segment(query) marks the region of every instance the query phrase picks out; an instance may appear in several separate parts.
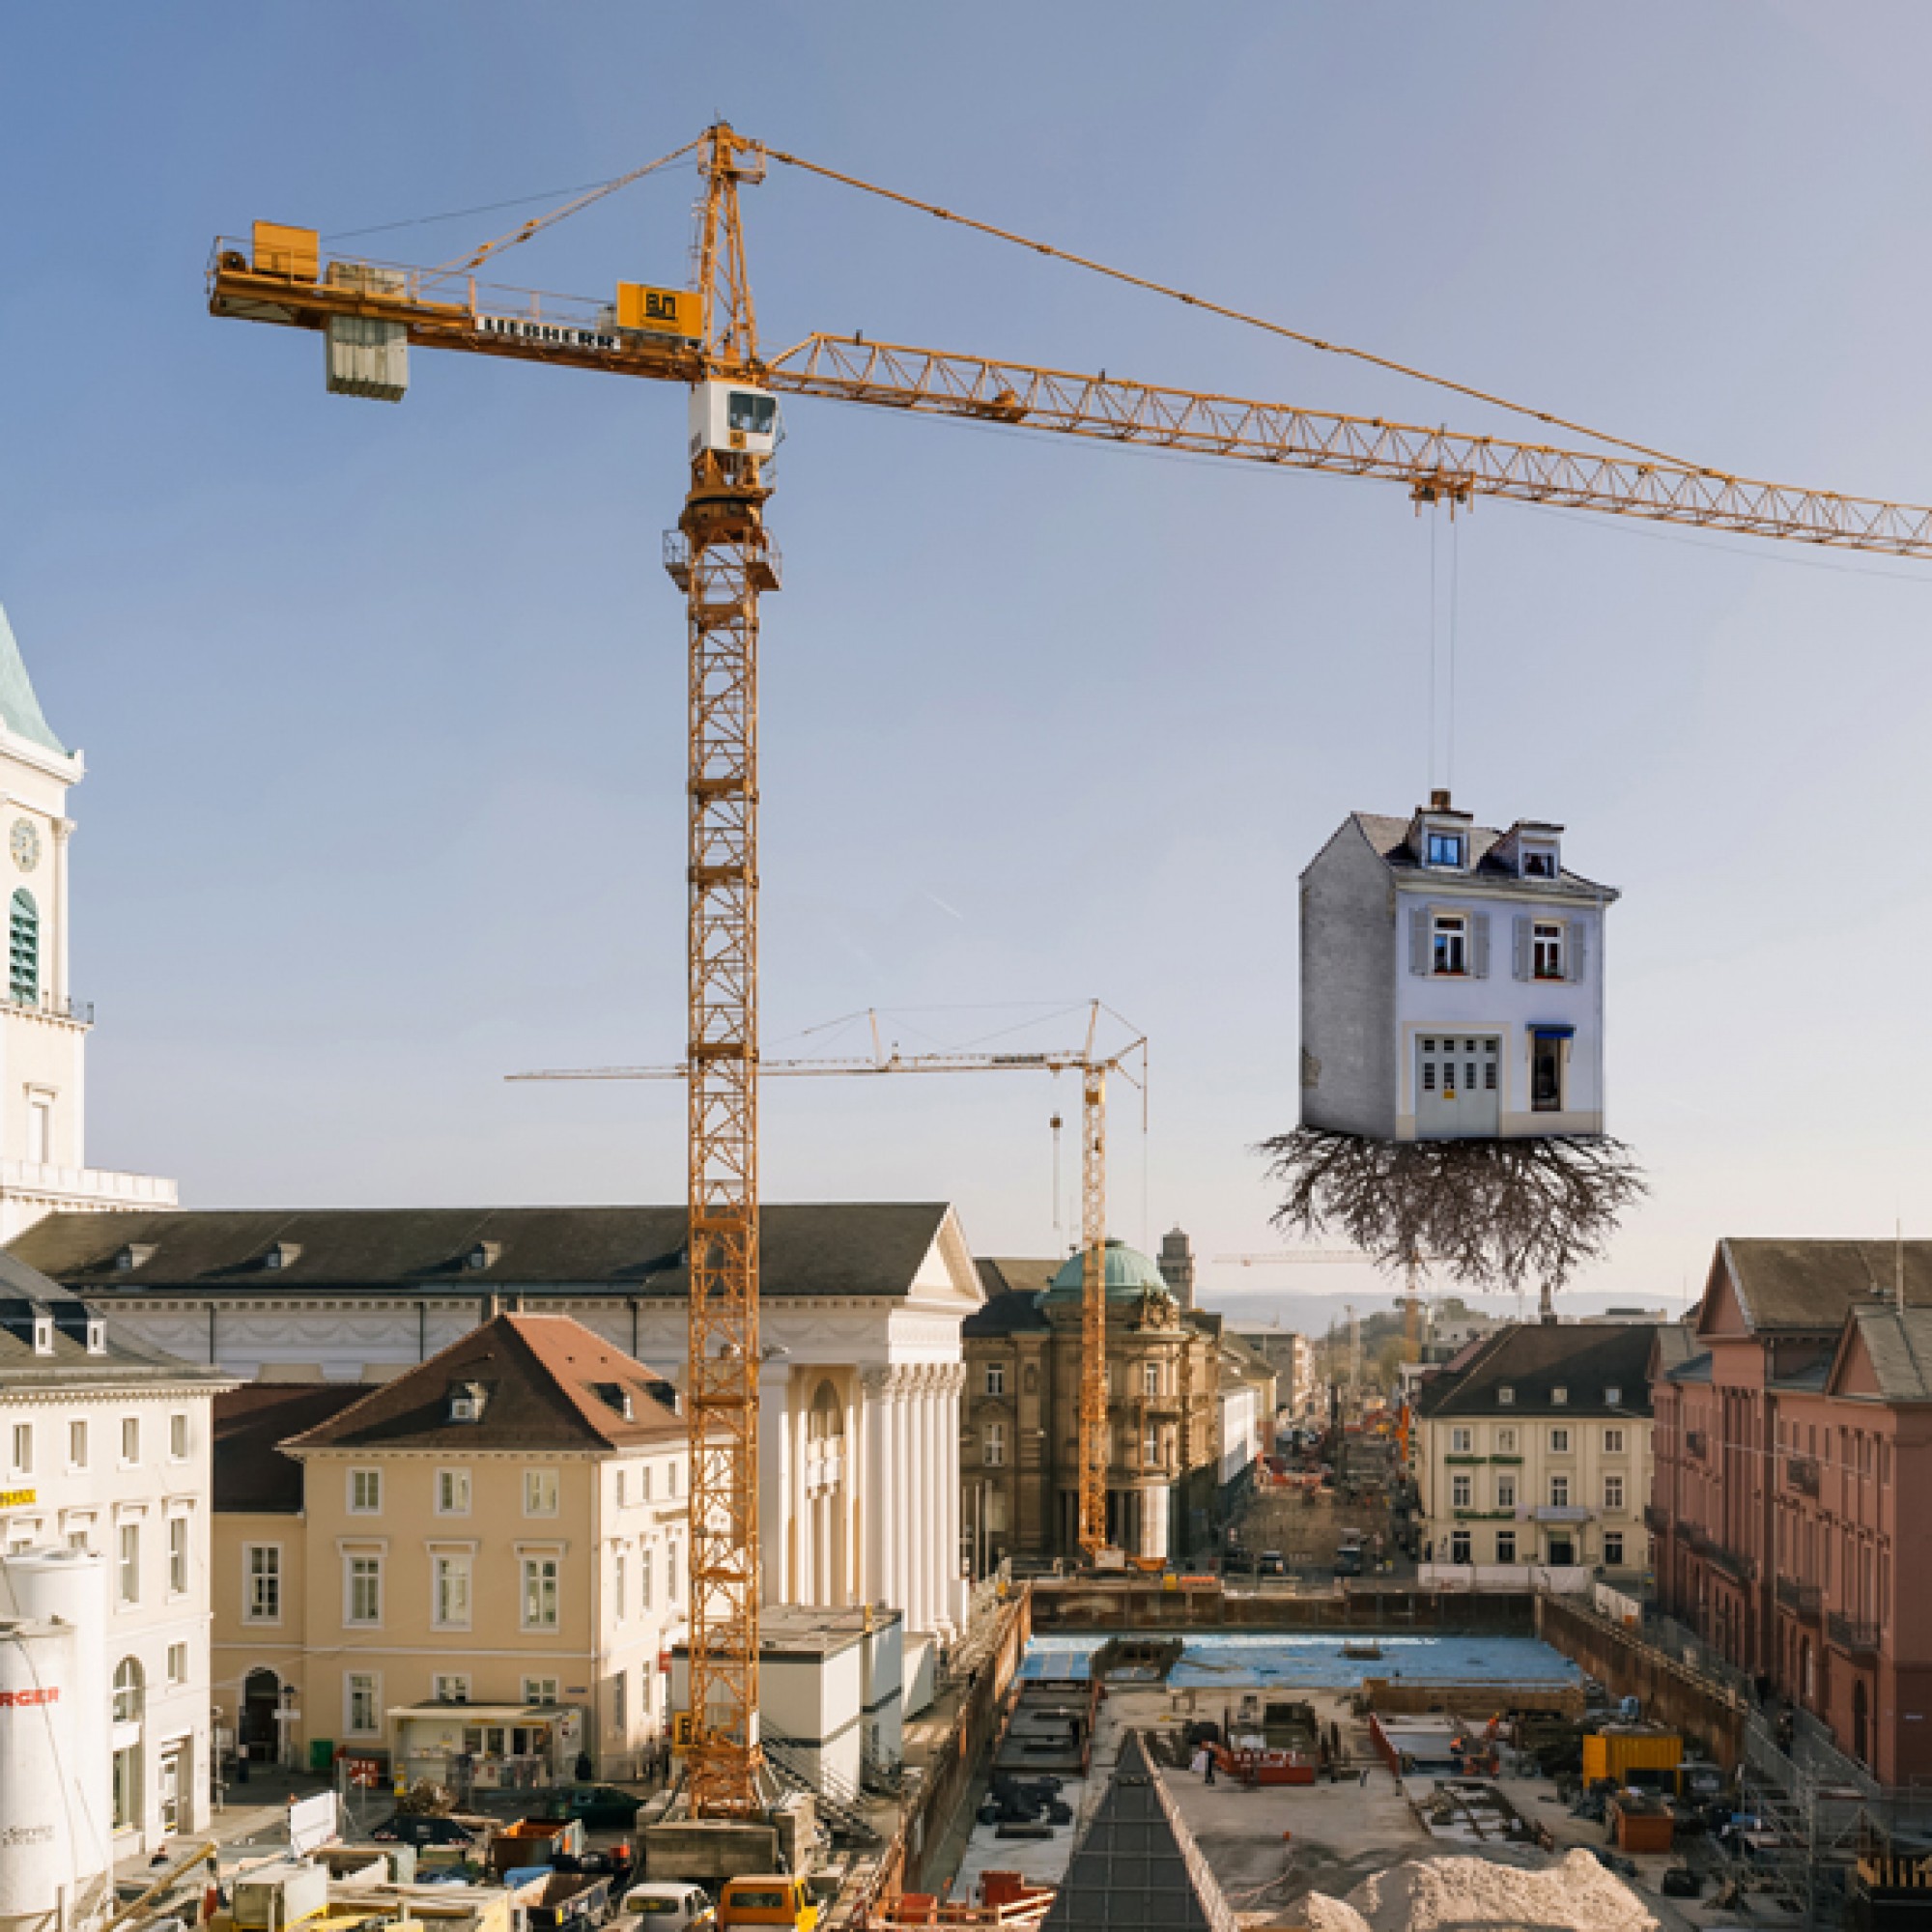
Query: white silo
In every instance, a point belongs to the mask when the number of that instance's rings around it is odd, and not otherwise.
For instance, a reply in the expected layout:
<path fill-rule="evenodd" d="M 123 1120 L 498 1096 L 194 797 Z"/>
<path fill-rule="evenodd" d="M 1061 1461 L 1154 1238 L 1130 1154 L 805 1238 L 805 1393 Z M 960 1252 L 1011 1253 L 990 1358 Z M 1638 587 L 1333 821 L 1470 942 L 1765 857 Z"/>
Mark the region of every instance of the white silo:
<path fill-rule="evenodd" d="M 105 1640 L 106 1578 L 101 1559 L 85 1551 L 47 1547 L 0 1557 L 0 1607 L 18 1620 L 0 1641 L 0 1932 L 31 1924 L 59 1910 L 69 1924 L 84 1926 L 103 1915 L 110 1901 L 112 1861 L 111 1738 Z M 19 1830 L 44 1831 L 51 1824 L 55 1836 L 15 1848 Z M 58 1639 L 15 1634 L 27 1632 L 58 1633 Z M 31 1701 L 6 1702 L 8 1691 Z"/>

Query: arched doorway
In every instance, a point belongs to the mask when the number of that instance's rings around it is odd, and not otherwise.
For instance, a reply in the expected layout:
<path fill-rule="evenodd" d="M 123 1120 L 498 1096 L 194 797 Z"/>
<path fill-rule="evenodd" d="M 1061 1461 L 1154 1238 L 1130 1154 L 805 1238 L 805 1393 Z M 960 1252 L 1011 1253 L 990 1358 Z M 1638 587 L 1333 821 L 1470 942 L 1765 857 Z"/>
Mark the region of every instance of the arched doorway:
<path fill-rule="evenodd" d="M 1861 1678 L 1855 1682 L 1852 1700 L 1853 1721 L 1853 1755 L 1861 1763 L 1868 1763 L 1868 1699 L 1865 1684 Z"/>
<path fill-rule="evenodd" d="M 801 1600 L 826 1605 L 842 1605 L 850 1600 L 845 1517 L 849 1479 L 844 1402 L 834 1382 L 828 1378 L 819 1380 L 808 1411 L 804 1521 L 799 1525 Z"/>
<path fill-rule="evenodd" d="M 280 1700 L 281 1683 L 276 1671 L 262 1666 L 249 1672 L 244 1680 L 240 1735 L 241 1753 L 253 1762 L 271 1763 L 276 1760 L 279 1742 L 276 1716 Z"/>

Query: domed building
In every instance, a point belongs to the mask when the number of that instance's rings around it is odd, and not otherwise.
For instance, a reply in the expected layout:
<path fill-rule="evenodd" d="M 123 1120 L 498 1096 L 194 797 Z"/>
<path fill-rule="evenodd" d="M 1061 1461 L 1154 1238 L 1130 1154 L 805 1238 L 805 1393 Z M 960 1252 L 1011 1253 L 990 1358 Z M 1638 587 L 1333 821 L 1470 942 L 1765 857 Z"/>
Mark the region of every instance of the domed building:
<path fill-rule="evenodd" d="M 962 1522 L 979 1575 L 1006 1556 L 1042 1558 L 1078 1555 L 1079 1411 L 1084 1255 L 1062 1261 L 994 1259 L 978 1262 L 987 1301 L 962 1324 L 967 1385 L 961 1399 Z M 1218 1486 L 1217 1416 L 1221 1317 L 1182 1306 L 1153 1259 L 1111 1236 L 1104 1257 L 1109 1409 L 1107 1540 L 1132 1557 L 1179 1557 L 1211 1539 Z"/>

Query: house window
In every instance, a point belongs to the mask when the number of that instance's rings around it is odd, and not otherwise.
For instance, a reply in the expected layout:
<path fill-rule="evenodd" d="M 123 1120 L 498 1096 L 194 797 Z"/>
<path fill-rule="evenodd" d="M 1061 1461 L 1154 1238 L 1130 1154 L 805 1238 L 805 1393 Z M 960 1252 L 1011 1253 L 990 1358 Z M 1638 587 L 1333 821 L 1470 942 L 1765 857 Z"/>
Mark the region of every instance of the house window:
<path fill-rule="evenodd" d="M 70 1423 L 69 1464 L 75 1469 L 85 1469 L 88 1464 L 89 1444 L 88 1439 L 88 1423 L 84 1420 L 76 1420 Z"/>
<path fill-rule="evenodd" d="M 1512 1385 L 1502 1385 L 1497 1388 L 1497 1399 L 1499 1406 L 1513 1406 L 1515 1393 Z"/>
<path fill-rule="evenodd" d="M 1550 1394 L 1552 1406 L 1567 1406 L 1568 1396 L 1567 1387 L 1559 1385 L 1552 1388 Z"/>
<path fill-rule="evenodd" d="M 641 1611 L 649 1612 L 653 1606 L 653 1551 L 646 1546 L 639 1551 L 639 1603 Z"/>
<path fill-rule="evenodd" d="M 170 1459 L 178 1462 L 186 1460 L 189 1452 L 188 1418 L 185 1413 L 175 1413 L 170 1415 Z"/>
<path fill-rule="evenodd" d="M 1496 1433 L 1496 1448 L 1499 1453 L 1513 1454 L 1517 1452 L 1517 1431 L 1513 1428 L 1501 1428 Z"/>
<path fill-rule="evenodd" d="M 994 1419 L 984 1425 L 982 1453 L 983 1464 L 990 1467 L 1001 1466 L 1005 1463 L 1005 1427 L 1003 1422 Z"/>
<path fill-rule="evenodd" d="M 1451 1494 L 1452 1507 L 1464 1509 L 1472 1507 L 1472 1480 L 1467 1474 L 1458 1474 L 1451 1479 Z"/>
<path fill-rule="evenodd" d="M 114 1674 L 112 1690 L 112 1719 L 116 1724 L 136 1722 L 141 1719 L 143 1681 L 141 1667 L 136 1659 L 130 1657 L 123 1659 Z"/>
<path fill-rule="evenodd" d="M 15 1424 L 13 1430 L 12 1442 L 12 1464 L 15 1473 L 24 1474 L 31 1473 L 33 1468 L 34 1435 L 32 1424 Z"/>
<path fill-rule="evenodd" d="M 558 1510 L 558 1475 L 554 1469 L 531 1469 L 525 1472 L 524 1496 L 524 1514 L 529 1517 L 554 1517 Z"/>
<path fill-rule="evenodd" d="M 244 1547 L 244 1622 L 278 1622 L 280 1617 L 281 1592 L 280 1549 L 278 1546 L 252 1545 Z"/>
<path fill-rule="evenodd" d="M 1606 1511 L 1621 1512 L 1624 1508 L 1625 1484 L 1623 1476 L 1618 1473 L 1604 1476 L 1603 1488 L 1604 1493 L 1604 1506 Z"/>
<path fill-rule="evenodd" d="M 1624 1561 L 1624 1538 L 1621 1532 L 1605 1532 L 1604 1539 L 1604 1564 L 1610 1568 L 1622 1568 Z"/>
<path fill-rule="evenodd" d="M 166 1681 L 169 1686 L 181 1686 L 186 1684 L 188 1671 L 188 1645 L 185 1642 L 177 1642 L 169 1645 L 166 1652 Z"/>
<path fill-rule="evenodd" d="M 448 1516 L 468 1516 L 470 1509 L 470 1475 L 467 1469 L 443 1469 L 437 1472 L 437 1514 Z"/>
<path fill-rule="evenodd" d="M 653 1471 L 651 1466 L 647 1463 L 642 1466 L 640 1484 L 640 1496 L 642 1501 L 648 1502 L 652 1499 L 653 1484 Z"/>
<path fill-rule="evenodd" d="M 1144 1364 L 1143 1372 L 1144 1379 L 1144 1394 L 1149 1397 L 1157 1397 L 1161 1393 L 1160 1384 L 1160 1367 L 1157 1362 L 1150 1361 Z"/>
<path fill-rule="evenodd" d="M 1495 1539 L 1496 1562 L 1500 1565 L 1513 1565 L 1517 1560 L 1517 1544 L 1516 1533 L 1512 1530 L 1498 1531 Z"/>
<path fill-rule="evenodd" d="M 523 1628 L 529 1631 L 555 1631 L 559 1626 L 558 1586 L 559 1562 L 555 1556 L 525 1557 L 522 1562 L 523 1589 Z"/>
<path fill-rule="evenodd" d="M 380 1624 L 382 1608 L 382 1558 L 372 1555 L 353 1555 L 345 1558 L 345 1622 L 353 1625 L 374 1626 Z"/>
<path fill-rule="evenodd" d="M 556 1705 L 558 1699 L 559 1680 L 554 1677 L 525 1677 L 522 1686 L 524 1703 L 530 1706 L 549 1707 Z"/>
<path fill-rule="evenodd" d="M 125 1417 L 122 1422 L 121 1433 L 121 1461 L 124 1465 L 131 1466 L 139 1463 L 141 1457 L 141 1425 L 138 1417 Z"/>
<path fill-rule="evenodd" d="M 1438 976 L 1464 976 L 1467 972 L 1467 928 L 1465 920 L 1460 915 L 1436 915 L 1432 922 L 1432 971 Z"/>
<path fill-rule="evenodd" d="M 119 1561 L 118 1568 L 118 1597 L 122 1606 L 137 1606 L 141 1600 L 140 1525 L 132 1522 L 120 1525 L 118 1539 Z"/>
<path fill-rule="evenodd" d="M 615 1472 L 614 1485 L 614 1500 L 616 1508 L 621 1509 L 626 1505 L 627 1492 L 627 1472 L 620 1468 Z"/>
<path fill-rule="evenodd" d="M 1496 1500 L 1498 1508 L 1515 1509 L 1517 1500 L 1517 1479 L 1513 1473 L 1500 1473 L 1496 1479 Z"/>
<path fill-rule="evenodd" d="M 612 1578 L 613 1615 L 618 1622 L 624 1621 L 628 1614 L 626 1599 L 627 1563 L 624 1552 L 620 1550 L 614 1553 Z"/>
<path fill-rule="evenodd" d="M 379 1700 L 377 1678 L 371 1673 L 350 1673 L 345 1678 L 345 1727 L 351 1734 L 369 1735 L 377 1732 Z"/>
<path fill-rule="evenodd" d="M 40 924 L 37 903 L 32 894 L 24 887 L 16 890 L 12 896 L 10 918 L 10 992 L 13 1002 L 29 1006 L 38 1005 L 40 982 Z"/>
<path fill-rule="evenodd" d="M 471 1560 L 467 1553 L 436 1555 L 433 1561 L 434 1594 L 434 1621 L 437 1628 L 457 1630 L 468 1629 L 470 1623 Z"/>
<path fill-rule="evenodd" d="M 1570 1430 L 1566 1427 L 1551 1428 L 1549 1435 L 1549 1447 L 1552 1454 L 1566 1454 L 1570 1452 Z"/>
<path fill-rule="evenodd" d="M 1604 1452 L 1608 1455 L 1619 1455 L 1625 1452 L 1625 1432 L 1621 1427 L 1605 1428 L 1604 1435 Z"/>
<path fill-rule="evenodd" d="M 985 1392 L 987 1396 L 997 1398 L 1005 1397 L 1006 1389 L 1006 1376 L 1005 1365 L 996 1362 L 986 1364 L 985 1377 Z"/>
<path fill-rule="evenodd" d="M 1431 830 L 1427 836 L 1427 861 L 1430 866 L 1462 869 L 1464 846 L 1462 835 Z"/>
<path fill-rule="evenodd" d="M 1467 1565 L 1472 1559 L 1472 1539 L 1468 1530 L 1458 1530 L 1451 1533 L 1449 1554 L 1451 1563 Z"/>
<path fill-rule="evenodd" d="M 680 1476 L 681 1464 L 674 1460 L 668 1466 L 668 1496 L 675 1500 L 680 1492 Z"/>
<path fill-rule="evenodd" d="M 1535 922 L 1532 930 L 1532 977 L 1539 980 L 1561 980 L 1565 978 L 1564 961 L 1564 926 L 1559 923 Z"/>
<path fill-rule="evenodd" d="M 433 1698 L 437 1703 L 467 1704 L 470 1701 L 471 1678 L 467 1674 L 438 1674 L 433 1677 Z"/>
<path fill-rule="evenodd" d="M 1520 853 L 1520 875 L 1530 877 L 1554 878 L 1557 872 L 1557 854 L 1554 849 L 1541 846 L 1524 846 Z"/>
<path fill-rule="evenodd" d="M 1150 1425 L 1145 1429 L 1142 1449 L 1143 1467 L 1156 1467 L 1160 1461 L 1159 1432 L 1156 1426 Z"/>
<path fill-rule="evenodd" d="M 1472 1447 L 1472 1430 L 1466 1427 L 1452 1427 L 1450 1439 L 1451 1453 L 1463 1454 L 1470 1452 Z"/>
<path fill-rule="evenodd" d="M 1552 1507 L 1568 1507 L 1570 1500 L 1570 1478 L 1566 1475 L 1552 1475 L 1549 1479 L 1549 1500 Z"/>
<path fill-rule="evenodd" d="M 374 1469 L 352 1469 L 349 1474 L 349 1492 L 348 1510 L 355 1514 L 378 1514 L 381 1510 L 381 1471 Z"/>
<path fill-rule="evenodd" d="M 610 1729 L 614 1736 L 622 1738 L 628 1735 L 627 1690 L 629 1678 L 628 1670 L 620 1669 L 613 1674 L 611 1681 L 611 1697 L 610 1713 Z"/>
<path fill-rule="evenodd" d="M 1540 1034 L 1532 1036 L 1530 1079 L 1532 1111 L 1552 1112 L 1561 1111 L 1563 1104 L 1563 1038 Z"/>
<path fill-rule="evenodd" d="M 185 1516 L 174 1516 L 168 1520 L 168 1591 L 175 1596 L 185 1595 L 188 1588 L 189 1519 Z"/>

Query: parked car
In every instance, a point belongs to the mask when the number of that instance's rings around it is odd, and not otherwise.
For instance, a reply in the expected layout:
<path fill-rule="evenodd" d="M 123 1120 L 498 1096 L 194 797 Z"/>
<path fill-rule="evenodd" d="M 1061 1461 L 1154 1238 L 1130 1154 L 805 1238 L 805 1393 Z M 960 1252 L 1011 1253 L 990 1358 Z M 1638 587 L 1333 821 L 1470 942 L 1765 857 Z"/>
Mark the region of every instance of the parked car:
<path fill-rule="evenodd" d="M 1287 1573 L 1286 1559 L 1280 1550 L 1264 1550 L 1260 1554 L 1256 1567 L 1256 1574 L 1261 1577 L 1285 1577 Z"/>
<path fill-rule="evenodd" d="M 705 1890 L 695 1885 L 678 1882 L 648 1882 L 628 1889 L 621 1903 L 621 1917 L 611 1922 L 614 1932 L 709 1932 L 717 1923 L 716 1910 Z"/>
<path fill-rule="evenodd" d="M 1341 1577 L 1362 1576 L 1364 1568 L 1364 1550 L 1359 1544 L 1343 1546 L 1337 1549 L 1332 1567 L 1334 1576 Z"/>
<path fill-rule="evenodd" d="M 431 1814 L 396 1813 L 371 1830 L 368 1836 L 375 1842 L 407 1844 L 420 1848 L 426 1846 L 466 1846 L 477 1843 L 478 1835 L 474 1830 L 453 1818 Z"/>
<path fill-rule="evenodd" d="M 815 1896 L 803 1878 L 781 1875 L 738 1876 L 725 1881 L 720 1901 L 719 1923 L 724 1928 L 775 1926 L 788 1928 L 788 1932 L 814 1932 L 820 1911 Z"/>
<path fill-rule="evenodd" d="M 551 1793 L 543 1808 L 552 1818 L 568 1818 L 582 1823 L 586 1829 L 602 1831 L 612 1830 L 629 1832 L 635 1828 L 638 1812 L 644 1800 L 639 1795 L 615 1786 L 597 1784 L 560 1787 Z"/>

